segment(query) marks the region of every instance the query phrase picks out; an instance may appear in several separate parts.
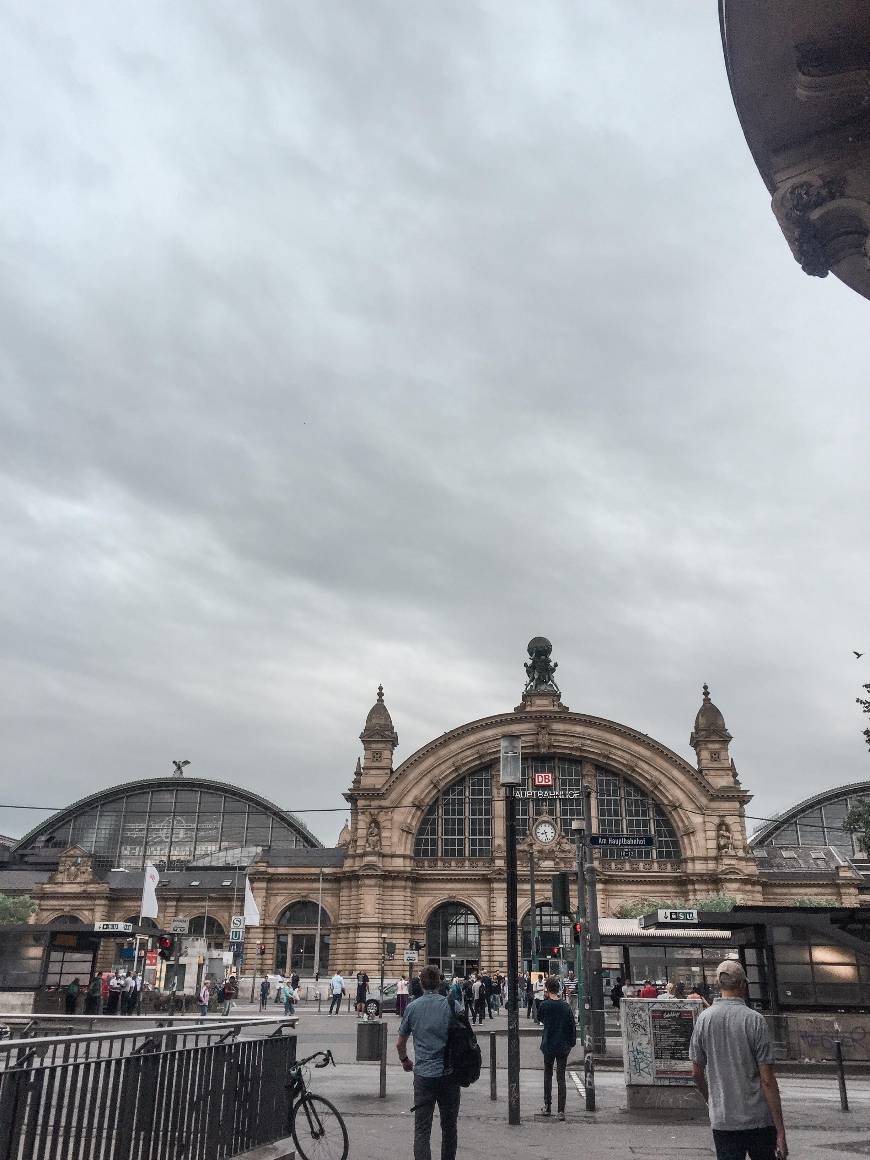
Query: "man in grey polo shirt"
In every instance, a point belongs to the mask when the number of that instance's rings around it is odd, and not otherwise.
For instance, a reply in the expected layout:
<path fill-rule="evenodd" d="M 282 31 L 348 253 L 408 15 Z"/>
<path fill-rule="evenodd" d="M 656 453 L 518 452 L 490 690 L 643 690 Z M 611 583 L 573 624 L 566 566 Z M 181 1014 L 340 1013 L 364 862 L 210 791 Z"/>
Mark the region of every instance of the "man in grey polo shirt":
<path fill-rule="evenodd" d="M 399 1057 L 405 1071 L 414 1071 L 414 1105 L 415 1117 L 414 1160 L 431 1160 L 431 1132 L 435 1105 L 438 1105 L 442 1135 L 441 1160 L 455 1160 L 458 1140 L 457 1126 L 461 1089 L 450 1073 L 445 1071 L 445 1052 L 451 1018 L 450 1000 L 438 994 L 441 973 L 434 967 L 426 966 L 419 972 L 423 994 L 409 1004 L 402 1019 L 396 1046 Z M 415 1063 L 411 1062 L 407 1054 L 408 1036 L 414 1039 Z"/>
<path fill-rule="evenodd" d="M 722 997 L 697 1018 L 689 1050 L 695 1083 L 707 1102 L 718 1160 L 762 1160 L 786 1160 L 788 1153 L 778 1085 L 773 1068 L 773 1056 L 766 1024 L 762 1016 L 746 1005 L 747 979 L 742 967 L 736 960 L 724 960 L 716 970 Z"/>

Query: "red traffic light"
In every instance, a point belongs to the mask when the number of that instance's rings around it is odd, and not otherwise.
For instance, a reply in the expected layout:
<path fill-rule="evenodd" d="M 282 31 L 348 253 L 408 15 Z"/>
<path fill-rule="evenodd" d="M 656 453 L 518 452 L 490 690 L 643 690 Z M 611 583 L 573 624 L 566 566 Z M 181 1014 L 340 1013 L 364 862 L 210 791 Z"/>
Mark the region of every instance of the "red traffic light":
<path fill-rule="evenodd" d="M 579 945 L 582 939 L 583 927 L 583 922 L 578 921 L 573 924 L 573 940 L 575 945 Z"/>
<path fill-rule="evenodd" d="M 173 957 L 175 945 L 175 940 L 173 936 L 169 935 L 160 935 L 157 940 L 158 944 L 158 951 L 159 957 L 165 960 L 169 960 Z"/>

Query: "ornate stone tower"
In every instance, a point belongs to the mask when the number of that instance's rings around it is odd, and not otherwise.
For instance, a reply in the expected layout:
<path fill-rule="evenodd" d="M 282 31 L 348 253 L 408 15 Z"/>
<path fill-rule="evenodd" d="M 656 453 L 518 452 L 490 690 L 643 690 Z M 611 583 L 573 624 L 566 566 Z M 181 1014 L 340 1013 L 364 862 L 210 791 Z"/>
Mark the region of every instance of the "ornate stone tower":
<path fill-rule="evenodd" d="M 697 767 L 705 776 L 712 786 L 717 788 L 731 786 L 736 783 L 736 771 L 730 758 L 729 747 L 732 736 L 726 726 L 723 715 L 716 705 L 711 701 L 708 685 L 703 684 L 703 702 L 696 716 L 694 728 L 690 736 L 690 745 L 695 749 L 697 756 Z"/>
<path fill-rule="evenodd" d="M 744 813 L 744 806 L 753 796 L 741 787 L 729 749 L 732 736 L 728 730 L 722 713 L 711 700 L 708 686 L 704 683 L 702 704 L 697 714 L 689 742 L 697 753 L 697 767 L 712 790 L 705 812 L 704 827 L 709 861 L 715 860 L 721 889 L 745 901 L 753 901 L 756 894 L 760 897 L 754 860 L 748 855 Z"/>
<path fill-rule="evenodd" d="M 392 771 L 393 754 L 399 740 L 389 712 L 384 702 L 384 694 L 383 685 L 378 686 L 377 699 L 367 716 L 364 728 L 360 735 L 364 750 L 364 760 L 359 775 L 359 787 L 364 790 L 381 789 Z"/>

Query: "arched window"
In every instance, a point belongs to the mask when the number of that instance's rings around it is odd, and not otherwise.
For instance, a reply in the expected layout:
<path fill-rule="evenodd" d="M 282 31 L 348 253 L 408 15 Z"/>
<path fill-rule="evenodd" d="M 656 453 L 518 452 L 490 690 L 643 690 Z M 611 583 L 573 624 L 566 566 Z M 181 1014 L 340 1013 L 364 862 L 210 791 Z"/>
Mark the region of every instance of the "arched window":
<path fill-rule="evenodd" d="M 311 976 L 318 972 L 322 975 L 328 970 L 331 920 L 328 912 L 312 900 L 300 900 L 289 905 L 278 918 L 277 925 L 288 929 L 283 933 L 279 933 L 276 939 L 276 970 L 289 974 L 295 972 L 303 976 Z M 320 916 L 320 934 L 319 955 L 317 949 L 318 912 Z"/>
<path fill-rule="evenodd" d="M 83 921 L 80 917 L 74 914 L 60 914 L 51 919 L 48 925 L 52 926 L 59 925 L 82 925 Z"/>
<path fill-rule="evenodd" d="M 492 849 L 492 770 L 487 769 L 469 775 L 456 782 L 443 792 L 429 808 L 420 826 L 415 842 L 414 855 L 419 858 L 490 858 Z"/>
<path fill-rule="evenodd" d="M 318 922 L 318 909 L 320 909 L 321 923 L 321 928 L 330 924 L 329 916 L 323 908 L 319 908 L 316 902 L 308 900 L 302 900 L 290 904 L 280 916 L 278 920 L 278 925 L 282 925 L 298 927 L 316 927 Z"/>
<path fill-rule="evenodd" d="M 124 921 L 133 925 L 135 928 L 141 926 L 141 928 L 156 931 L 160 929 L 159 924 L 152 918 L 143 915 L 140 922 L 140 916 L 138 914 L 127 917 Z"/>
<path fill-rule="evenodd" d="M 536 925 L 537 947 L 533 957 L 531 932 L 531 912 L 527 913 L 522 924 L 522 956 L 525 961 L 534 957 L 540 960 L 548 960 L 553 957 L 555 948 L 559 946 L 569 948 L 567 954 L 563 951 L 562 957 L 573 961 L 572 917 L 557 915 L 549 901 L 536 906 Z M 549 969 L 546 961 L 542 961 L 540 969 L 544 970 Z"/>
<path fill-rule="evenodd" d="M 480 925 L 477 916 L 466 906 L 458 902 L 446 902 L 433 911 L 427 923 L 426 944 L 427 959 L 429 963 L 438 967 L 447 978 L 455 974 L 463 976 L 479 966 L 480 950 Z"/>
<path fill-rule="evenodd" d="M 222 924 L 211 915 L 200 915 L 190 918 L 188 932 L 190 936 L 221 939 L 225 937 L 225 930 Z"/>

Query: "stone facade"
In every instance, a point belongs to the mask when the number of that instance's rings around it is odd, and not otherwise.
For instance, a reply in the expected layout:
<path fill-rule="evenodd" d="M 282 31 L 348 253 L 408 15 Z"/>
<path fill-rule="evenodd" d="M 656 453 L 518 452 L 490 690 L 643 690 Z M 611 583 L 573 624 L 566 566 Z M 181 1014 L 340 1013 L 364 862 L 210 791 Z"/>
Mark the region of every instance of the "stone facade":
<path fill-rule="evenodd" d="M 679 901 L 725 893 L 746 904 L 783 904 L 814 893 L 856 907 L 859 877 L 849 865 L 831 865 L 810 881 L 804 867 L 791 878 L 781 872 L 766 876 L 747 843 L 744 808 L 752 795 L 742 786 L 730 752 L 731 736 L 706 687 L 690 738 L 694 763 L 640 731 L 616 722 L 571 711 L 556 693 L 528 691 L 514 710 L 466 723 L 426 744 L 399 764 L 393 760 L 399 741 L 381 689 L 360 736 L 363 751 L 348 789 L 349 819 L 335 849 L 265 849 L 247 869 L 262 922 L 247 933 L 242 971 L 247 975 L 283 967 L 291 929 L 282 918 L 294 902 L 322 903 L 329 971 L 378 973 L 383 939 L 394 941 L 400 952 L 414 940 L 426 945 L 428 919 L 444 903 L 457 903 L 471 910 L 480 926 L 479 962 L 494 969 L 504 966 L 506 933 L 505 800 L 498 784 L 499 746 L 504 735 L 521 737 L 523 756 L 544 765 L 570 762 L 591 789 L 591 832 L 602 830 L 596 781 L 603 769 L 655 805 L 671 837 L 671 853 L 652 857 L 597 857 L 600 914 L 610 916 L 618 905 L 641 897 Z M 75 913 L 84 923 L 127 919 L 136 912 L 142 876 L 98 875 L 84 850 L 65 850 L 55 871 L 31 890 L 39 906 L 35 922 Z M 442 849 L 424 858 L 414 846 L 428 810 L 444 791 L 483 770 L 491 779 L 491 824 L 486 856 L 444 857 Z M 163 875 L 160 887 L 160 927 L 167 928 L 172 917 L 208 914 L 228 930 L 231 913 L 242 910 L 238 872 L 206 869 Z M 550 874 L 574 868 L 574 844 L 555 818 L 556 840 L 540 841 L 530 825 L 519 834 L 519 919 L 530 911 L 529 858 L 535 858 L 538 903 L 550 901 Z"/>

